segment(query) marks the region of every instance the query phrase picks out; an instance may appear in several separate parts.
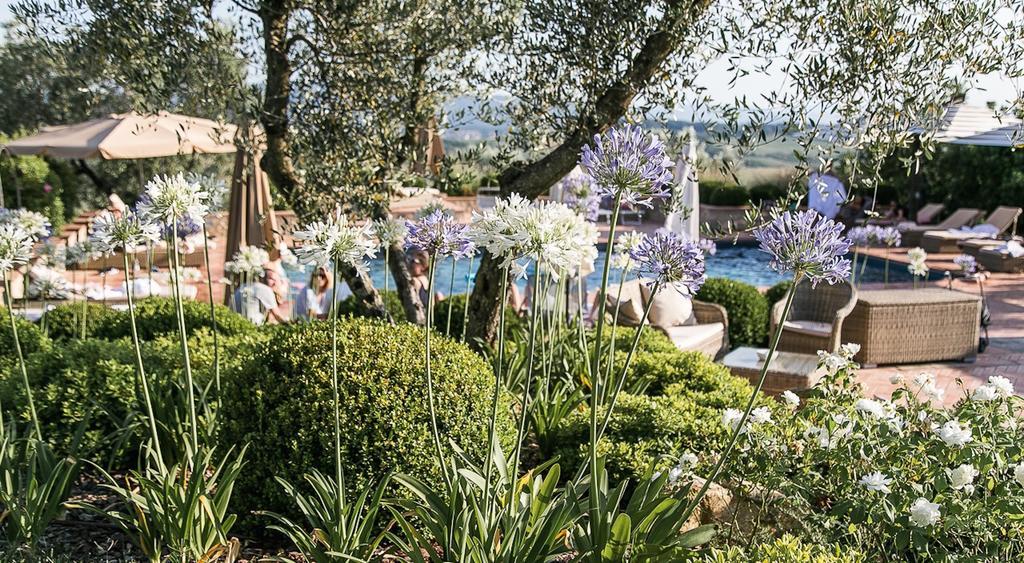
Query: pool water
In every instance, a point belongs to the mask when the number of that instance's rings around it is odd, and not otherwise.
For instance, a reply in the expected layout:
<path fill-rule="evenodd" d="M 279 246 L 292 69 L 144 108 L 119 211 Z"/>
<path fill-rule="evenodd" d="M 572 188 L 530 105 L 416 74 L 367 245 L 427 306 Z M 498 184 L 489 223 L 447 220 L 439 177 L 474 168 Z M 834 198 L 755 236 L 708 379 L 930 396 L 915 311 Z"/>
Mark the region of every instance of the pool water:
<path fill-rule="evenodd" d="M 707 276 L 729 278 L 756 286 L 770 286 L 791 277 L 776 273 L 769 267 L 769 256 L 754 245 L 719 242 L 716 255 L 706 258 Z M 458 260 L 454 265 L 455 271 L 454 286 L 450 288 L 453 264 L 450 259 L 438 264 L 436 276 L 437 290 L 444 294 L 465 293 L 472 284 L 472 280 L 479 262 L 474 260 L 472 273 L 470 269 L 470 260 Z M 868 262 L 862 278 L 863 283 L 882 282 L 884 278 L 884 261 L 873 259 Z M 384 285 L 385 267 L 382 254 L 368 263 L 374 286 L 381 289 Z M 910 282 L 912 278 L 904 265 L 891 262 L 889 276 L 890 282 Z M 595 265 L 595 271 L 587 277 L 587 287 L 592 290 L 600 286 L 600 278 L 605 256 L 602 248 Z M 310 269 L 288 269 L 288 275 L 294 288 L 304 287 L 308 282 Z M 619 280 L 620 270 L 612 268 L 610 278 L 613 282 Z M 526 280 L 519 280 L 520 288 L 525 288 Z M 394 287 L 393 280 L 389 280 L 389 287 Z"/>

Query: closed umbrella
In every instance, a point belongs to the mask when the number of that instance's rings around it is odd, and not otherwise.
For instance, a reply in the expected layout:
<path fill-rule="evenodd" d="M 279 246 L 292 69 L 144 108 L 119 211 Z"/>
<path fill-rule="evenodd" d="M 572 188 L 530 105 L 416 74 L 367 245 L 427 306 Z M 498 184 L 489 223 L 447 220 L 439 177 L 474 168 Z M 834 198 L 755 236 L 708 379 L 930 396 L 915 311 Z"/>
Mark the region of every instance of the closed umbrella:
<path fill-rule="evenodd" d="M 253 246 L 263 248 L 275 242 L 278 228 L 276 215 L 273 210 L 268 178 L 259 165 L 261 154 L 256 148 L 249 151 L 239 151 L 237 154 L 229 198 L 229 208 L 226 259 L 231 259 L 242 246 Z M 279 253 L 277 247 L 271 247 L 270 254 L 272 259 L 279 258 Z"/>
<path fill-rule="evenodd" d="M 674 209 L 666 217 L 664 227 L 668 230 L 687 237 L 692 240 L 699 240 L 700 234 L 699 201 L 699 189 L 696 166 L 696 149 L 692 135 L 686 151 L 686 153 L 678 157 L 674 171 L 673 194 Z"/>

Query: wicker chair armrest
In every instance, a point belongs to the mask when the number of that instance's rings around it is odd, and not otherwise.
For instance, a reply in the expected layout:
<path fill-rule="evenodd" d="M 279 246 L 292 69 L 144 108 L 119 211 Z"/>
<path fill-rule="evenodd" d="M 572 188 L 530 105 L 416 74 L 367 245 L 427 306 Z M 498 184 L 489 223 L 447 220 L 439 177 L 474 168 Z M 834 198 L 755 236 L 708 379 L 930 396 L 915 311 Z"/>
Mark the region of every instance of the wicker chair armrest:
<path fill-rule="evenodd" d="M 723 323 L 723 333 L 722 350 L 726 351 L 729 350 L 729 341 L 728 337 L 729 331 L 728 315 L 726 310 L 723 306 L 712 303 L 695 300 L 692 300 L 694 315 L 697 320 L 698 324 L 702 324 Z"/>
<path fill-rule="evenodd" d="M 782 323 L 782 317 L 785 307 L 785 299 L 781 299 L 772 305 L 770 316 L 770 328 L 771 334 L 774 334 L 777 326 Z"/>
<path fill-rule="evenodd" d="M 834 316 L 832 324 L 832 329 L 830 337 L 831 351 L 837 351 L 841 343 L 842 329 L 845 318 L 851 314 L 857 304 L 858 298 L 857 289 L 851 286 L 851 295 L 847 303 L 837 310 Z"/>

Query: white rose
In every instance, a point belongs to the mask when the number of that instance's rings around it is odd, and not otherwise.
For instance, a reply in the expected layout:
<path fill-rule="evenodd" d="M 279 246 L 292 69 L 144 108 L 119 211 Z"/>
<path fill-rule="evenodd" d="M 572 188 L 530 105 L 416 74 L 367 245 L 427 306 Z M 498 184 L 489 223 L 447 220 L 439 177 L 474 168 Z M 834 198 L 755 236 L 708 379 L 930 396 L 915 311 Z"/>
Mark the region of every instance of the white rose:
<path fill-rule="evenodd" d="M 872 418 L 879 419 L 885 417 L 885 412 L 883 406 L 877 401 L 870 399 L 859 399 L 855 404 L 855 408 L 860 412 L 871 416 Z"/>
<path fill-rule="evenodd" d="M 870 491 L 877 492 L 882 492 L 888 494 L 890 491 L 889 486 L 892 482 L 892 479 L 880 472 L 878 471 L 862 476 L 859 483 Z"/>
<path fill-rule="evenodd" d="M 752 424 L 768 424 L 772 423 L 771 412 L 768 407 L 759 407 L 752 410 L 749 418 Z"/>
<path fill-rule="evenodd" d="M 734 431 L 738 428 L 740 421 L 743 417 L 743 412 L 733 408 L 727 408 L 722 415 L 722 423 L 731 430 Z M 745 427 L 741 432 L 741 433 L 746 431 Z"/>
<path fill-rule="evenodd" d="M 991 376 L 988 381 L 989 385 L 995 389 L 1002 398 L 1007 398 L 1013 395 L 1014 391 L 1014 386 L 1006 377 L 1000 376 Z"/>
<path fill-rule="evenodd" d="M 957 421 L 949 421 L 935 430 L 938 436 L 947 446 L 954 447 L 960 447 L 968 443 L 972 440 L 972 430 L 966 425 L 962 425 Z"/>
<path fill-rule="evenodd" d="M 956 490 L 960 490 L 972 484 L 978 473 L 977 469 L 973 465 L 967 464 L 963 464 L 953 469 L 946 469 L 945 471 L 951 487 Z"/>
<path fill-rule="evenodd" d="M 800 400 L 798 396 L 790 390 L 785 390 L 781 395 L 782 398 L 791 408 L 795 408 L 799 406 Z"/>
<path fill-rule="evenodd" d="M 913 525 L 920 527 L 925 527 L 933 525 L 939 521 L 941 514 L 939 505 L 928 501 L 924 498 L 919 498 L 910 506 L 910 520 Z"/>
<path fill-rule="evenodd" d="M 996 388 L 990 385 L 982 385 L 974 390 L 971 397 L 972 401 L 984 402 L 997 400 L 1000 395 Z"/>

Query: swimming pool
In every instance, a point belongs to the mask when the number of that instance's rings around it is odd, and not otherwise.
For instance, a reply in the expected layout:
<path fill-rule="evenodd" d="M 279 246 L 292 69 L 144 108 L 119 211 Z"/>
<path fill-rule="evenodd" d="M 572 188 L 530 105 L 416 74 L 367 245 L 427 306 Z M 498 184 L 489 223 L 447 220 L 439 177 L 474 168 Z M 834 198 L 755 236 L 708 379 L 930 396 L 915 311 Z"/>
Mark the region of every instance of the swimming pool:
<path fill-rule="evenodd" d="M 716 255 L 706 258 L 707 276 L 729 278 L 756 286 L 771 286 L 790 277 L 776 273 L 769 266 L 769 256 L 754 245 L 719 242 Z M 455 280 L 453 290 L 449 290 L 453 265 L 451 260 L 446 260 L 438 265 L 436 276 L 437 290 L 445 294 L 466 292 L 471 285 L 478 262 L 473 262 L 473 273 L 469 268 L 469 260 L 461 260 L 455 263 Z M 861 279 L 867 283 L 884 281 L 884 261 L 873 259 L 868 262 Z M 372 279 L 377 288 L 383 288 L 385 271 L 383 255 L 368 262 Z M 889 276 L 890 282 L 910 282 L 912 278 L 904 265 L 891 262 Z M 308 283 L 309 269 L 296 269 L 288 269 L 288 275 L 294 287 L 301 288 Z M 602 248 L 597 261 L 595 271 L 587 277 L 587 287 L 593 289 L 600 286 L 600 278 L 605 256 Z M 617 281 L 621 272 L 614 268 L 611 273 L 610 280 Z M 520 288 L 525 287 L 525 280 L 519 280 Z M 394 287 L 393 281 L 389 279 L 389 287 Z"/>

